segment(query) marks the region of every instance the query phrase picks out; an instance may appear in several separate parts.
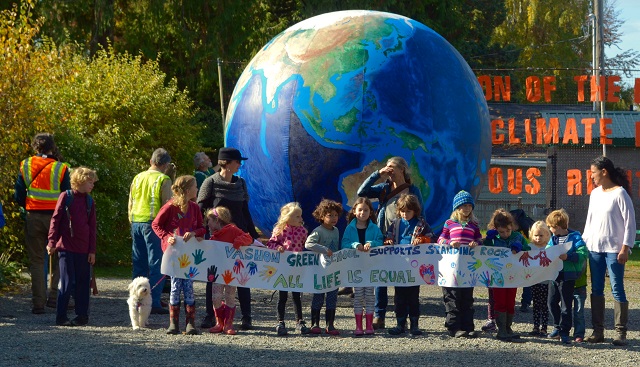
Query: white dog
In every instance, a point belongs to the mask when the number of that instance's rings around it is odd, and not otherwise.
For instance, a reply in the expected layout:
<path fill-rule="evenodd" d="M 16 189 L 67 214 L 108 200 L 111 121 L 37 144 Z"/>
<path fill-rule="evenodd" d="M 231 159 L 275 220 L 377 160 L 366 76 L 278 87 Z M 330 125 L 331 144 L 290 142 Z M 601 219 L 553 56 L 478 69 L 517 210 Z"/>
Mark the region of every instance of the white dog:
<path fill-rule="evenodd" d="M 150 314 L 152 306 L 151 288 L 148 277 L 137 277 L 128 285 L 129 295 L 127 302 L 129 306 L 129 312 L 133 330 L 137 330 L 146 327 L 148 318 Z"/>

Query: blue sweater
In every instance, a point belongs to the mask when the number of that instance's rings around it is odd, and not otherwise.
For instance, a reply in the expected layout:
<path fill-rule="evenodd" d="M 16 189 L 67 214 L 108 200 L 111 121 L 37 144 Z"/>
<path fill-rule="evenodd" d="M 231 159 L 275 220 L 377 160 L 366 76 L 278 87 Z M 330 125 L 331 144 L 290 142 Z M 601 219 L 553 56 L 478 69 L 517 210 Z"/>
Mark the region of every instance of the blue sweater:
<path fill-rule="evenodd" d="M 572 231 L 568 233 L 566 241 L 568 242 L 572 242 L 572 247 L 567 253 L 567 259 L 563 261 L 563 266 L 564 280 L 577 280 L 582 274 L 584 265 L 588 257 L 588 250 L 585 243 L 582 238 L 580 233 L 577 231 Z M 559 240 L 558 236 L 553 235 L 548 244 L 547 248 L 558 245 L 559 244 Z"/>
<path fill-rule="evenodd" d="M 344 231 L 343 238 L 341 244 L 341 249 L 355 249 L 360 243 L 358 232 L 356 227 L 357 219 L 354 218 L 348 225 Z M 369 242 L 372 248 L 382 246 L 384 238 L 380 229 L 376 224 L 371 221 L 370 220 L 367 229 L 366 227 L 365 238 L 365 242 Z"/>

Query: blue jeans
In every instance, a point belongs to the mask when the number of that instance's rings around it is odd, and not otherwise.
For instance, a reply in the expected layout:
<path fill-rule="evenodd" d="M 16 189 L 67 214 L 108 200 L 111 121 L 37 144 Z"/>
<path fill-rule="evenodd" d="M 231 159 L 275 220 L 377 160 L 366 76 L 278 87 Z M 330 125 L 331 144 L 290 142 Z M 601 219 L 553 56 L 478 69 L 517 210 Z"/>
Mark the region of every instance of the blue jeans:
<path fill-rule="evenodd" d="M 386 311 L 388 304 L 388 298 L 387 287 L 375 287 L 375 303 L 374 307 L 375 313 L 375 317 L 384 319 L 386 316 Z"/>
<path fill-rule="evenodd" d="M 592 290 L 591 294 L 595 296 L 604 296 L 604 290 L 605 272 L 608 268 L 610 283 L 614 300 L 620 302 L 627 302 L 626 295 L 624 288 L 624 281 L 623 281 L 625 265 L 618 263 L 617 258 L 618 253 L 600 253 L 590 251 L 589 256 L 589 264 L 591 275 Z"/>
<path fill-rule="evenodd" d="M 574 338 L 581 337 L 579 338 L 584 338 L 585 334 L 585 326 L 584 307 L 586 300 L 586 284 L 585 286 L 574 288 L 573 299 L 574 304 L 573 311 Z"/>
<path fill-rule="evenodd" d="M 161 247 L 161 242 L 159 238 L 152 229 L 151 222 L 134 222 L 131 224 L 132 246 L 133 279 L 140 276 L 149 278 L 150 284 L 153 288 L 151 292 L 152 298 L 152 307 L 157 308 L 161 307 L 160 300 L 165 281 L 164 276 L 161 272 L 161 265 L 163 253 Z"/>

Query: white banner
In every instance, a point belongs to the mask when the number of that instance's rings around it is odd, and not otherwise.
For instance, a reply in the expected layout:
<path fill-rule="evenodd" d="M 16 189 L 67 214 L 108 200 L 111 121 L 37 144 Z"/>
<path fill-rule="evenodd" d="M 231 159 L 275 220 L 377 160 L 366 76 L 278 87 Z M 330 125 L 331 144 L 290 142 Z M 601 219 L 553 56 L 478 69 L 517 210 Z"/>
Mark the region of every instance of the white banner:
<path fill-rule="evenodd" d="M 368 252 L 347 249 L 336 252 L 330 257 L 312 252 L 280 252 L 257 246 L 242 247 L 239 251 L 227 243 L 215 241 L 199 241 L 192 239 L 186 243 L 178 238 L 176 244 L 168 248 L 163 257 L 161 269 L 162 273 L 174 277 L 254 288 L 312 293 L 323 293 L 342 287 L 434 285 L 450 287 L 480 287 L 515 288 L 529 286 L 547 280 L 555 280 L 564 263 L 557 257 L 570 249 L 571 243 L 542 250 L 525 251 L 514 255 L 508 248 L 481 246 L 472 249 L 465 245 L 455 249 L 449 246 L 434 244 L 385 246 L 372 249 Z"/>

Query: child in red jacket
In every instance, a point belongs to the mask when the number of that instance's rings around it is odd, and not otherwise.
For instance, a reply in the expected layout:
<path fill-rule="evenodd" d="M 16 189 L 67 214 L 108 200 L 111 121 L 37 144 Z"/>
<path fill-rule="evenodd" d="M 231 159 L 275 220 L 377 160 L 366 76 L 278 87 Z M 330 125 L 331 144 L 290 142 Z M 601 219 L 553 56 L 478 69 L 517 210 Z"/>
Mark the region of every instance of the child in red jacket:
<path fill-rule="evenodd" d="M 252 236 L 238 228 L 235 224 L 231 223 L 232 217 L 230 210 L 225 207 L 220 206 L 211 209 L 206 213 L 208 227 L 211 234 L 211 240 L 231 243 L 235 249 L 252 244 L 253 240 Z M 212 333 L 218 333 L 223 332 L 229 335 L 236 335 L 233 325 L 233 321 L 236 309 L 235 300 L 236 287 L 225 284 L 212 283 L 212 300 L 217 324 L 208 330 Z"/>

